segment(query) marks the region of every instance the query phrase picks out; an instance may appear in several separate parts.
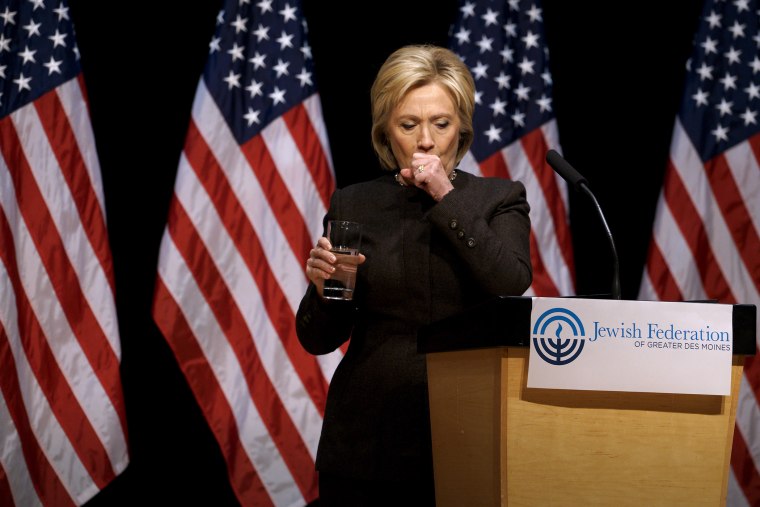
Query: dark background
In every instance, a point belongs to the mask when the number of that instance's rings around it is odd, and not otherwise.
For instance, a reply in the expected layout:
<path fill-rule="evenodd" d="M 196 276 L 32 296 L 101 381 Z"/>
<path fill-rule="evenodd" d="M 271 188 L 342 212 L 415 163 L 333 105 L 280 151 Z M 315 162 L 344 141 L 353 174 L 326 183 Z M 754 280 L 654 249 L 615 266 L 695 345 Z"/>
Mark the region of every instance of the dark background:
<path fill-rule="evenodd" d="M 221 1 L 191 2 L 175 0 L 121 4 L 70 0 L 105 188 L 107 218 L 116 274 L 117 304 L 123 352 L 122 373 L 126 399 L 131 462 L 127 470 L 89 503 L 90 507 L 120 505 L 237 505 L 228 483 L 224 461 L 169 348 L 153 322 L 150 311 L 158 251 L 197 83 L 203 69 Z M 543 0 L 542 7 L 554 86 L 554 105 L 564 157 L 586 177 L 605 214 L 619 253 L 623 299 L 636 299 L 669 148 L 671 130 L 680 99 L 685 67 L 701 8 L 701 0 L 681 1 L 576 2 L 564 0 Z M 448 44 L 448 28 L 457 15 L 457 0 L 385 0 L 381 2 L 332 2 L 304 0 L 303 5 L 339 188 L 380 174 L 370 145 L 369 87 L 380 64 L 391 51 L 407 43 Z M 570 193 L 570 205 L 578 294 L 609 293 L 612 268 L 610 248 L 593 203 L 584 194 Z"/>

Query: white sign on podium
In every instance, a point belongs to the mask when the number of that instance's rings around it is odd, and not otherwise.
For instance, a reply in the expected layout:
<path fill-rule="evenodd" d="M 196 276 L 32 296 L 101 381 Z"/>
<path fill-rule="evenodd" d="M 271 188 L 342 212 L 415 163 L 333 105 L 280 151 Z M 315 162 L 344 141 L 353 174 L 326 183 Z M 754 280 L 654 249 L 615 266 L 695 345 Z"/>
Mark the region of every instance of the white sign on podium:
<path fill-rule="evenodd" d="M 731 390 L 732 336 L 732 305 L 705 303 L 663 302 L 535 297 L 532 304 L 530 346 L 527 387 L 540 388 L 722 395 L 729 395 Z"/>

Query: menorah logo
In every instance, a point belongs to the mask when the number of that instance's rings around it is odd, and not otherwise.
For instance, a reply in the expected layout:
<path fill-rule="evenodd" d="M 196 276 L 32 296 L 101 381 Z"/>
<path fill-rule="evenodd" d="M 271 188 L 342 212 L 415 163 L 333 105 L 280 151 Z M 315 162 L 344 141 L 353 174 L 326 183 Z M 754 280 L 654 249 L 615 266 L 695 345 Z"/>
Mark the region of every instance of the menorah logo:
<path fill-rule="evenodd" d="M 576 314 L 566 308 L 553 308 L 543 313 L 537 320 L 533 328 L 533 344 L 538 355 L 545 361 L 554 365 L 565 365 L 575 360 L 582 352 L 585 342 L 585 333 L 583 324 Z"/>

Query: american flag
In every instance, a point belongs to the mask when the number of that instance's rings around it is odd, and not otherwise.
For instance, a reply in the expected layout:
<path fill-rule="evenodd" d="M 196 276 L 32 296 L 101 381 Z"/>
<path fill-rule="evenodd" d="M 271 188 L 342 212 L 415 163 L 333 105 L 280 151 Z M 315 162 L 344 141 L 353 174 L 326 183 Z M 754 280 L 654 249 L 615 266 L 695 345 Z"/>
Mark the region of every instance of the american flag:
<path fill-rule="evenodd" d="M 65 0 L 3 0 L 0 4 L 0 238 L 0 505 L 82 505 L 103 488 L 129 465 L 125 411 L 119 370 L 121 353 L 115 306 L 112 260 L 108 242 L 102 184 L 72 21 Z"/>
<path fill-rule="evenodd" d="M 743 303 L 760 305 L 760 235 L 760 141 L 758 111 L 760 104 L 760 40 L 758 3 L 752 0 L 720 1 L 708 0 L 704 5 L 692 54 L 687 65 L 687 76 L 680 109 L 674 123 L 669 160 L 658 204 L 647 261 L 639 293 L 641 300 L 693 300 L 714 299 L 726 304 Z M 735 506 L 760 505 L 760 406 L 760 364 L 754 356 L 746 360 L 739 396 L 729 478 L 727 504 Z"/>
<path fill-rule="evenodd" d="M 552 81 L 548 64 L 548 52 L 545 44 L 542 13 L 538 0 L 477 0 L 463 2 L 452 30 L 450 46 L 470 68 L 476 82 L 476 107 L 474 115 L 475 141 L 460 165 L 461 169 L 478 175 L 509 178 L 524 182 L 531 207 L 531 252 L 533 271 L 533 283 L 525 295 L 546 296 L 565 296 L 574 294 L 574 265 L 568 211 L 567 184 L 544 162 L 548 149 L 560 150 L 557 126 L 552 104 Z"/>
<path fill-rule="evenodd" d="M 335 181 L 300 1 L 261 0 L 257 2 L 226 0 L 219 14 L 204 73 L 198 84 L 184 149 L 181 155 L 168 220 L 161 245 L 153 309 L 154 318 L 170 345 L 226 460 L 231 485 L 241 505 L 303 505 L 317 498 L 317 480 L 314 466 L 328 384 L 342 352 L 315 357 L 302 350 L 295 333 L 295 313 L 308 284 L 304 267 L 310 249 L 322 232 L 321 220 L 326 212 Z"/>

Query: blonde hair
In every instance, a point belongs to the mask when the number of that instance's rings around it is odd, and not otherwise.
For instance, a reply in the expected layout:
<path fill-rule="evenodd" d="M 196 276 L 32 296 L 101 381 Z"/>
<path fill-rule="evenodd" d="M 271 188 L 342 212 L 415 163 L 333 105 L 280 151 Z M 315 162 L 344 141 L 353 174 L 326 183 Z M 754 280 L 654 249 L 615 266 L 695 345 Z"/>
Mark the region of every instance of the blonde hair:
<path fill-rule="evenodd" d="M 472 144 L 474 134 L 472 124 L 475 86 L 473 78 L 469 70 L 456 54 L 446 48 L 430 45 L 410 45 L 398 49 L 389 56 L 379 70 L 371 89 L 372 128 L 371 133 L 373 147 L 383 167 L 389 170 L 397 169 L 397 161 L 393 155 L 387 135 L 388 122 L 392 112 L 409 91 L 431 83 L 440 84 L 450 95 L 457 109 L 460 125 L 460 136 L 455 166 L 460 162 Z"/>

